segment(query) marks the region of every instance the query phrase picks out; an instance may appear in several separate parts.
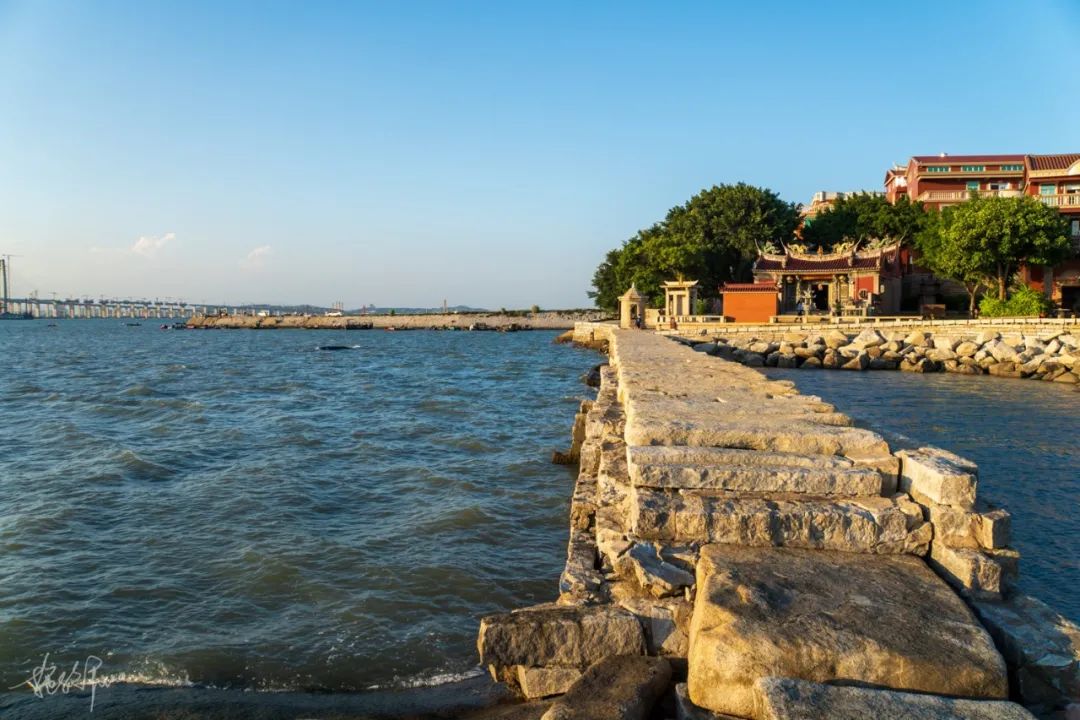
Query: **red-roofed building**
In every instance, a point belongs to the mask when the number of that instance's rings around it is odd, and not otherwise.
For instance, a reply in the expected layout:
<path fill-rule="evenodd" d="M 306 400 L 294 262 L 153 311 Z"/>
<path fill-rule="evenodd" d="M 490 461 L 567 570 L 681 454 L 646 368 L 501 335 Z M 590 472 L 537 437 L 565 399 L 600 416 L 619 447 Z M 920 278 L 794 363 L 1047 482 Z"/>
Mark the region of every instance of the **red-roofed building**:
<path fill-rule="evenodd" d="M 887 199 L 894 203 L 903 195 L 928 207 L 938 208 L 960 203 L 969 198 L 971 192 L 993 196 L 1020 196 L 1024 190 L 1026 170 L 1024 155 L 965 155 L 953 156 L 943 154 L 936 156 L 913 156 L 905 167 L 895 166 L 886 172 L 884 184 Z"/>
<path fill-rule="evenodd" d="M 1027 194 L 1037 197 L 1045 204 L 1056 208 L 1069 220 L 1069 228 L 1078 256 L 1080 255 L 1080 152 L 1071 154 L 1037 155 L 1027 155 Z M 1042 291 L 1063 308 L 1080 312 L 1080 256 L 1052 267 L 1026 267 L 1021 270 L 1021 279 L 1030 286 Z"/>
<path fill-rule="evenodd" d="M 1080 153 L 1045 155 L 961 155 L 913 156 L 905 166 L 897 165 L 887 171 L 884 180 L 886 198 L 894 203 L 903 195 L 934 209 L 961 203 L 969 198 L 972 191 L 984 196 L 1015 197 L 1025 194 L 1037 197 L 1045 204 L 1056 208 L 1069 220 L 1069 232 L 1080 255 Z M 1080 311 L 1080 257 L 1052 267 L 1030 267 L 1021 269 L 1021 280 L 1034 288 L 1042 291 L 1064 308 Z"/>

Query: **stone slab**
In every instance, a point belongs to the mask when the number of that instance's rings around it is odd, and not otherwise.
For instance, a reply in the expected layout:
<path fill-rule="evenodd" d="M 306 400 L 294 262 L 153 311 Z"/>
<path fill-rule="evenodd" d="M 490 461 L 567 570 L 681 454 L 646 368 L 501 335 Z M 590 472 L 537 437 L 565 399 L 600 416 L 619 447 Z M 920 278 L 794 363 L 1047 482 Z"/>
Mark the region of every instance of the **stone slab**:
<path fill-rule="evenodd" d="M 542 720 L 646 720 L 656 701 L 667 688 L 671 678 L 671 667 L 666 659 L 644 656 L 612 656 L 604 659 L 589 667 L 578 681 L 542 715 Z"/>
<path fill-rule="evenodd" d="M 555 606 L 550 604 L 487 616 L 481 619 L 478 641 L 478 649 L 482 666 L 492 669 L 495 679 L 503 679 L 503 669 L 519 665 L 530 667 L 575 667 L 582 670 L 602 658 L 615 655 L 641 655 L 646 651 L 642 627 L 633 615 L 621 609 L 604 606 L 586 607 Z"/>
<path fill-rule="evenodd" d="M 697 593 L 691 627 L 688 685 L 692 702 L 711 711 L 760 718 L 755 683 L 765 677 L 793 677 L 817 682 L 844 681 L 907 691 L 1002 700 L 1008 693 L 1005 664 L 988 635 L 961 599 L 918 558 L 907 556 L 865 555 L 792 549 L 712 545 L 702 548 L 697 570 Z"/>
<path fill-rule="evenodd" d="M 975 505 L 978 467 L 967 460 L 947 451 L 936 448 L 923 447 L 917 450 L 903 450 L 896 453 L 901 459 L 900 490 L 909 493 L 918 501 L 925 499 L 941 505 L 947 505 L 971 510 Z"/>
<path fill-rule="evenodd" d="M 749 492 L 786 492 L 846 496 L 873 496 L 882 494 L 883 481 L 880 473 L 838 456 L 805 455 L 724 448 L 710 448 L 675 446 L 628 447 L 628 470 L 631 483 L 639 486 L 661 488 L 713 489 Z"/>
<path fill-rule="evenodd" d="M 768 678 L 759 682 L 758 689 L 761 705 L 759 712 L 754 716 L 763 720 L 818 720 L 822 718 L 833 720 L 903 719 L 908 720 L 1035 720 L 1035 716 L 1020 705 L 1005 701 L 980 701 L 858 687 L 829 685 L 788 678 Z"/>
<path fill-rule="evenodd" d="M 931 526 L 923 521 L 921 508 L 902 498 L 819 498 L 796 495 L 756 497 L 720 492 L 698 491 L 674 492 L 635 487 L 630 493 L 628 518 L 631 532 L 644 539 L 663 542 L 703 542 L 758 546 L 779 546 L 875 553 L 926 553 L 932 535 Z"/>

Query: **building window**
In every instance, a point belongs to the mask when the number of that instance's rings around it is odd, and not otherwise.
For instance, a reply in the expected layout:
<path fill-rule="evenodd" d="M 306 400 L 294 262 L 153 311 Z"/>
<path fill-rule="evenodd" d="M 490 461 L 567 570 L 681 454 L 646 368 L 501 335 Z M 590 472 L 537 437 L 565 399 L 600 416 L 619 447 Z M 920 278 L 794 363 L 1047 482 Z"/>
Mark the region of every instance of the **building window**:
<path fill-rule="evenodd" d="M 929 173 L 945 173 L 950 172 L 951 168 L 950 166 L 928 166 L 925 170 Z"/>
<path fill-rule="evenodd" d="M 977 191 L 980 189 L 980 185 L 979 181 L 967 181 L 966 186 L 968 191 Z"/>
<path fill-rule="evenodd" d="M 1075 219 L 1071 221 L 1071 233 L 1074 238 L 1080 238 L 1080 219 Z"/>
<path fill-rule="evenodd" d="M 1023 172 L 1023 165 L 1015 164 L 1001 166 L 1001 171 L 1006 172 Z"/>
<path fill-rule="evenodd" d="M 984 172 L 986 167 L 982 165 L 961 165 L 961 172 Z"/>
<path fill-rule="evenodd" d="M 1056 194 L 1057 188 L 1056 184 L 1040 184 L 1039 188 L 1040 190 L 1040 195 L 1046 196 Z"/>

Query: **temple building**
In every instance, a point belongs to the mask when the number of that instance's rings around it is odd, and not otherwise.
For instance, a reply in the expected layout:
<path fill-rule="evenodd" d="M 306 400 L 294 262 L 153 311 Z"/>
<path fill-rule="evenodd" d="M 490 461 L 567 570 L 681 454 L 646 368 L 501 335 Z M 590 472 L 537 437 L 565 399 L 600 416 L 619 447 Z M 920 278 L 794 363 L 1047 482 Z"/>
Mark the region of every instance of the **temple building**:
<path fill-rule="evenodd" d="M 862 247 L 854 243 L 842 244 L 829 253 L 809 252 L 802 246 L 793 245 L 785 247 L 783 254 L 761 251 L 753 267 L 754 283 L 778 287 L 779 314 L 795 314 L 801 300 L 806 314 L 867 314 L 890 315 L 900 311 L 903 272 L 909 254 L 897 243 L 886 243 L 878 241 Z M 725 315 L 729 314 L 725 304 Z"/>

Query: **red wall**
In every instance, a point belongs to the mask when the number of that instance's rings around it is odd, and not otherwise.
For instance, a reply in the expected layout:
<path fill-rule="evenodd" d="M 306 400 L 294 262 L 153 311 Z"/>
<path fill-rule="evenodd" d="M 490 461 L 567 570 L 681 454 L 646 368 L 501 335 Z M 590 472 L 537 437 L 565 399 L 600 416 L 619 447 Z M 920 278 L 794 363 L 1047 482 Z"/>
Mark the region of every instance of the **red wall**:
<path fill-rule="evenodd" d="M 768 323 L 771 317 L 778 314 L 778 300 L 776 292 L 764 292 L 760 291 L 748 292 L 734 292 L 728 291 L 723 293 L 723 314 L 735 322 L 748 323 Z"/>

